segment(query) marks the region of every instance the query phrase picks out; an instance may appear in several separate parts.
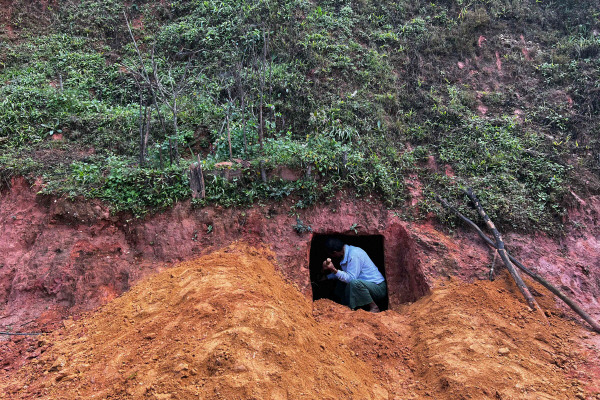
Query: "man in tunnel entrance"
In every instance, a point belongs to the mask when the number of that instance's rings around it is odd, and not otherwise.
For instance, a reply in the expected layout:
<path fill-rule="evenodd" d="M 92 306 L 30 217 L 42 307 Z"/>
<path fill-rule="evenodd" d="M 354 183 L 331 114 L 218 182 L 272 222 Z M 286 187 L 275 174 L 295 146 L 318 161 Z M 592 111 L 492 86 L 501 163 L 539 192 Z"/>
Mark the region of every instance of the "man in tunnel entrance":
<path fill-rule="evenodd" d="M 367 306 L 370 312 L 379 312 L 380 310 L 375 302 L 384 299 L 387 294 L 387 289 L 385 280 L 383 276 L 364 250 L 358 247 L 344 244 L 339 238 L 331 237 L 326 240 L 325 245 L 326 250 L 329 257 L 323 263 L 323 269 L 329 279 L 337 279 L 336 293 L 342 300 L 342 304 L 349 306 L 352 310 L 362 307 Z M 332 259 L 339 260 L 340 270 L 335 267 Z"/>

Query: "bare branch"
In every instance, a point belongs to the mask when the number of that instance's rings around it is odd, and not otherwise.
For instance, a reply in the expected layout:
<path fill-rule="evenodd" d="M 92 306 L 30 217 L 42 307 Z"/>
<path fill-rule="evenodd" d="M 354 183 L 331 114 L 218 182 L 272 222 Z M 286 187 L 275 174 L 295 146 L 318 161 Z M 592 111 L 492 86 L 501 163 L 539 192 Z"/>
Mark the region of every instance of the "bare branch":
<path fill-rule="evenodd" d="M 525 267 L 525 266 L 509 253 L 505 252 L 512 262 L 520 269 L 537 282 L 541 284 L 563 301 L 574 311 L 579 315 L 592 327 L 595 332 L 600 333 L 600 325 L 585 311 L 577 304 L 556 287 L 539 275 Z M 492 248 L 497 249 L 495 243 L 471 220 L 458 211 L 458 210 L 442 198 L 436 195 L 436 200 L 446 208 L 452 211 L 462 220 L 475 229 L 478 235 Z"/>
<path fill-rule="evenodd" d="M 527 286 L 522 279 L 518 271 L 514 267 L 514 266 L 508 258 L 505 251 L 502 236 L 496 228 L 493 222 L 485 212 L 478 198 L 477 198 L 470 187 L 464 193 L 473 201 L 474 206 L 490 230 L 493 234 L 496 241 L 496 249 L 502 260 L 514 279 L 517 286 L 527 301 L 527 302 L 532 310 L 541 310 L 539 306 L 531 294 Z"/>

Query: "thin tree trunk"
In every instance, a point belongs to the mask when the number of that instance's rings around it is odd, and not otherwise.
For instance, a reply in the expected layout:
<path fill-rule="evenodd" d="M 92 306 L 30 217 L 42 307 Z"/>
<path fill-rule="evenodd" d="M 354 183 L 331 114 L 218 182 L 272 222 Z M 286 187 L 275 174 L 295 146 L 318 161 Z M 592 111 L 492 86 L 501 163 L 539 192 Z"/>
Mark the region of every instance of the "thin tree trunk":
<path fill-rule="evenodd" d="M 201 198 L 205 198 L 206 194 L 205 193 L 205 183 L 204 179 L 202 166 L 200 158 L 200 156 L 198 153 L 198 160 L 200 176 L 201 184 Z"/>
<path fill-rule="evenodd" d="M 153 97 L 153 101 L 156 108 L 161 126 L 165 135 L 167 134 L 166 126 L 162 114 L 158 105 L 157 95 L 152 83 L 148 77 L 149 86 Z M 153 73 L 154 81 L 158 86 L 159 80 L 158 76 L 157 67 L 154 57 L 154 47 L 151 53 L 151 61 Z M 141 59 L 141 54 L 140 57 Z"/>
<path fill-rule="evenodd" d="M 162 145 L 163 144 L 159 143 L 159 159 L 160 169 L 163 169 L 164 167 L 163 154 L 162 149 Z"/>
<path fill-rule="evenodd" d="M 173 118 L 173 123 L 175 140 L 178 140 L 178 115 L 177 102 L 177 98 L 176 96 L 173 100 L 173 106 L 172 110 Z M 176 142 L 173 150 L 176 163 L 178 161 L 179 157 L 178 142 Z"/>
<path fill-rule="evenodd" d="M 148 157 L 147 156 L 147 150 L 150 133 L 151 119 L 151 112 L 148 108 L 146 105 L 144 113 L 146 118 L 145 129 L 145 133 L 143 145 L 144 151 L 144 158 Z"/>
<path fill-rule="evenodd" d="M 243 63 L 242 61 L 238 61 L 236 68 L 235 75 L 234 73 L 236 84 L 238 89 L 240 100 L 241 112 L 242 124 L 242 128 L 243 144 L 244 154 L 247 154 L 247 144 L 246 129 L 245 106 L 245 95 L 243 85 L 242 75 Z"/>
<path fill-rule="evenodd" d="M 230 127 L 230 115 L 231 101 L 229 101 L 228 104 L 228 108 L 226 118 L 227 133 L 229 152 L 229 160 L 233 162 L 232 145 Z"/>
<path fill-rule="evenodd" d="M 264 160 L 262 160 L 259 162 L 261 178 L 263 182 L 263 183 L 267 183 L 268 181 L 266 173 L 265 164 Z"/>
<path fill-rule="evenodd" d="M 242 71 L 243 67 L 243 63 L 241 61 L 238 65 L 238 71 L 236 75 L 238 82 L 238 88 L 240 95 L 241 108 L 242 126 L 243 142 L 244 150 L 244 154 L 247 154 L 248 149 L 247 146 L 246 123 L 245 108 L 245 93 L 243 85 Z"/>
<path fill-rule="evenodd" d="M 245 101 L 243 90 L 242 88 L 241 99 L 241 104 L 242 124 L 244 152 L 246 155 L 248 151 L 247 145 L 246 126 L 245 110 L 245 106 L 244 99 Z"/>
<path fill-rule="evenodd" d="M 266 54 L 267 50 L 266 35 L 263 26 L 263 49 L 261 65 L 260 76 L 260 92 L 259 115 L 259 147 L 260 155 L 262 156 L 264 152 L 264 118 L 263 114 L 264 100 L 265 78 L 266 70 Z M 264 160 L 261 160 L 259 164 L 261 177 L 263 182 L 267 184 L 267 179 Z"/>
<path fill-rule="evenodd" d="M 349 152 L 345 151 L 342 154 L 342 160 L 341 171 L 341 176 L 344 177 L 347 175 L 348 154 L 348 153 Z"/>
<path fill-rule="evenodd" d="M 139 163 L 140 167 L 144 167 L 144 134 L 145 128 L 146 114 L 147 110 L 144 107 L 144 115 L 142 115 L 142 104 L 143 100 L 141 91 L 140 91 L 139 114 L 139 122 L 140 142 Z"/>
<path fill-rule="evenodd" d="M 267 52 L 266 43 L 266 36 L 263 28 L 263 50 L 261 66 L 260 77 L 260 91 L 259 114 L 259 147 L 261 155 L 263 151 L 264 127 L 263 113 L 264 97 L 265 76 L 266 62 L 266 50 Z"/>
<path fill-rule="evenodd" d="M 273 102 L 272 91 L 273 87 L 272 78 L 272 71 L 273 59 L 272 54 L 270 54 L 269 67 L 269 101 L 272 106 L 270 111 L 271 117 L 271 121 L 275 126 L 275 110 L 273 106 Z M 267 35 L 267 50 L 270 42 L 270 32 L 268 32 Z M 266 55 L 265 53 L 265 57 L 266 59 Z"/>
<path fill-rule="evenodd" d="M 123 11 L 124 16 L 128 29 L 131 38 L 133 43 L 140 62 L 140 74 L 147 84 L 152 96 L 153 102 L 158 114 L 160 123 L 163 130 L 166 135 L 166 128 L 158 105 L 156 93 L 149 77 L 145 70 L 144 61 L 134 36 L 132 32 L 130 24 L 125 11 Z M 154 50 L 152 53 L 152 64 L 155 77 L 156 79 L 156 65 L 154 59 Z M 162 167 L 162 161 L 161 163 L 161 169 Z"/>

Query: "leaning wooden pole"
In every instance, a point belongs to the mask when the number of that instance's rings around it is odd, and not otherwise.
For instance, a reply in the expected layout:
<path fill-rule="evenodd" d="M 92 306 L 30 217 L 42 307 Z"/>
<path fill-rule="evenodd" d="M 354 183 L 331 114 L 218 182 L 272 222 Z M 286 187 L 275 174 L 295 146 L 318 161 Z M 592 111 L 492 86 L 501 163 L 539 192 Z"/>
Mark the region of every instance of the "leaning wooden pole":
<path fill-rule="evenodd" d="M 579 315 L 592 327 L 595 332 L 600 333 L 600 325 L 586 312 L 582 309 L 573 301 L 558 289 L 543 278 L 527 268 L 517 260 L 509 254 L 507 253 L 511 261 L 520 269 L 536 281 L 541 284 L 566 303 L 569 307 Z"/>
<path fill-rule="evenodd" d="M 595 332 L 600 333 L 600 325 L 584 310 L 577 304 L 556 287 L 539 275 L 527 268 L 520 262 L 516 259 L 508 252 L 506 252 L 509 259 L 520 269 L 537 282 L 542 285 L 568 305 L 568 306 L 591 326 Z M 479 236 L 490 246 L 496 249 L 495 243 L 471 220 L 442 198 L 436 195 L 436 200 L 447 209 L 452 211 L 463 221 L 475 229 Z"/>
<path fill-rule="evenodd" d="M 494 236 L 496 243 L 496 249 L 502 260 L 512 276 L 525 299 L 532 310 L 538 310 L 540 308 L 527 287 L 519 273 L 514 267 L 514 266 L 506 254 L 502 237 L 492 221 L 485 212 L 479 201 L 470 188 L 464 192 L 470 198 L 478 212 Z"/>

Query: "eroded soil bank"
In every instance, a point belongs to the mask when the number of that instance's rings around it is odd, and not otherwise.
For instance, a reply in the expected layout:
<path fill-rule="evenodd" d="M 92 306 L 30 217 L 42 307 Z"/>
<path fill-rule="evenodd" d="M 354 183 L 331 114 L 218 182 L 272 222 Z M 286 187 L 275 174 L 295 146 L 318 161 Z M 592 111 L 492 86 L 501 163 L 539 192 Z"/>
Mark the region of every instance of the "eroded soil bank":
<path fill-rule="evenodd" d="M 308 265 L 312 233 L 297 233 L 298 221 L 318 234 L 383 235 L 385 260 L 390 296 L 390 310 L 376 318 L 361 312 L 352 313 L 328 301 L 315 302 L 314 314 L 322 329 L 342 328 L 339 336 L 378 378 L 382 391 L 370 385 L 367 398 L 404 398 L 459 398 L 459 393 L 472 393 L 464 398 L 537 398 L 587 398 L 599 392 L 600 370 L 597 357 L 600 341 L 564 306 L 555 302 L 543 288 L 534 286 L 553 326 L 545 328 L 530 314 L 509 280 L 483 281 L 492 262 L 489 250 L 470 232 L 460 230 L 450 233 L 431 221 L 407 223 L 376 202 L 341 200 L 319 207 L 297 211 L 299 220 L 288 212 L 290 204 L 267 205 L 250 209 L 225 209 L 214 207 L 195 209 L 185 202 L 166 212 L 139 221 L 110 215 L 100 203 L 41 197 L 22 180 L 14 180 L 12 188 L 0 198 L 0 255 L 0 328 L 16 332 L 49 331 L 63 326 L 55 335 L 70 337 L 73 331 L 62 322 L 68 315 L 80 320 L 82 312 L 94 310 L 128 291 L 133 285 L 171 267 L 178 262 L 218 250 L 238 240 L 269 250 L 271 261 L 307 304 L 310 315 L 311 289 Z M 600 315 L 600 259 L 599 198 L 574 199 L 574 206 L 569 216 L 567 236 L 555 239 L 544 236 L 504 235 L 511 253 L 567 292 L 598 319 Z M 31 338 L 1 339 L 0 348 L 4 380 L 9 383 L 20 366 L 31 369 L 44 353 L 51 354 L 55 339 L 39 342 Z M 498 368 L 498 364 L 508 368 L 504 374 L 487 376 L 487 385 L 476 382 L 482 370 Z M 246 304 L 253 301 L 243 293 L 228 302 Z M 291 306 L 282 305 L 281 314 L 287 314 Z M 118 396 L 131 396 L 127 388 Z M 148 391 L 156 398 L 162 391 Z M 295 392 L 287 398 L 303 398 Z M 82 369 L 69 374 L 86 374 Z M 64 355 L 73 350 L 65 346 Z"/>

